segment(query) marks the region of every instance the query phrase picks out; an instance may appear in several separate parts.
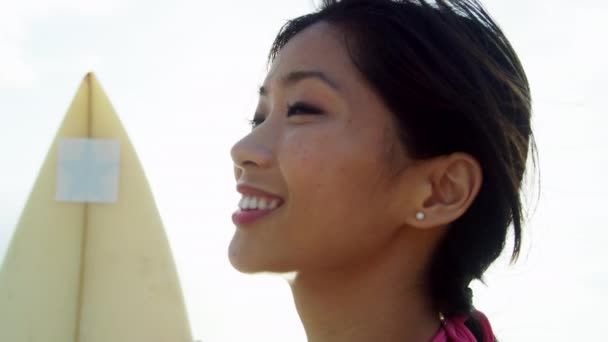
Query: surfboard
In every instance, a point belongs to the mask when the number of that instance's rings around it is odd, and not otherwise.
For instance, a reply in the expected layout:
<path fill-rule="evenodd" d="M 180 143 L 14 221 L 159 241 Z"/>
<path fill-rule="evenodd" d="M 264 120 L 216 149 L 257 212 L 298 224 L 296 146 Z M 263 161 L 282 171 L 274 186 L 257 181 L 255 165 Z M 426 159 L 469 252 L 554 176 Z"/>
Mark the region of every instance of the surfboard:
<path fill-rule="evenodd" d="M 192 338 L 178 276 L 163 225 L 142 167 L 125 131 L 109 100 L 94 74 L 89 73 L 84 78 L 51 145 L 17 225 L 0 271 L 0 341 L 29 342 L 191 342 Z"/>

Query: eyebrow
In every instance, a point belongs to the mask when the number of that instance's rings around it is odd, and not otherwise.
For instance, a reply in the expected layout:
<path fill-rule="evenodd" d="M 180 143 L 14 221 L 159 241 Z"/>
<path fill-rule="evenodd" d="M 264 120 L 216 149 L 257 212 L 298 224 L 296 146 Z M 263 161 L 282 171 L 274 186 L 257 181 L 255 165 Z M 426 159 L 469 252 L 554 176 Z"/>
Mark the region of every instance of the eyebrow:
<path fill-rule="evenodd" d="M 335 90 L 339 92 L 339 88 L 337 84 L 323 72 L 315 70 L 304 70 L 302 71 L 293 71 L 281 78 L 280 83 L 285 87 L 292 86 L 297 83 L 303 80 L 308 79 L 317 79 L 325 83 Z M 268 89 L 263 86 L 259 86 L 259 96 L 266 96 L 268 93 Z"/>

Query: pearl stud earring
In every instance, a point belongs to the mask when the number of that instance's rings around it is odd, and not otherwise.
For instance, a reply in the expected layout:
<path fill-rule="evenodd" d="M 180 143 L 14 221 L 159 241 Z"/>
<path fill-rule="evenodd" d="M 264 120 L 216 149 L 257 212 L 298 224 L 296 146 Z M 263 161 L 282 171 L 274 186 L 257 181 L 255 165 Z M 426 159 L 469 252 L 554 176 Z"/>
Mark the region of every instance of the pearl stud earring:
<path fill-rule="evenodd" d="M 416 219 L 420 221 L 423 220 L 424 220 L 425 216 L 424 212 L 420 211 L 416 213 Z"/>

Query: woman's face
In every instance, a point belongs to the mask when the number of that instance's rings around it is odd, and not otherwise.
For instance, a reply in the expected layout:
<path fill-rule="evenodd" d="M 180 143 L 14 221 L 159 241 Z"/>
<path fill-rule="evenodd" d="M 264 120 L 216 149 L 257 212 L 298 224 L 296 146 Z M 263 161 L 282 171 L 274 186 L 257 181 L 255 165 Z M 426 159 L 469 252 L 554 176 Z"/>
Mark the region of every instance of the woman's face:
<path fill-rule="evenodd" d="M 235 177 L 243 192 L 252 194 L 251 187 L 265 192 L 264 201 L 267 209 L 235 213 L 234 220 L 237 228 L 229 248 L 229 258 L 234 267 L 244 272 L 282 272 L 330 269 L 344 266 L 372 256 L 386 247 L 402 224 L 399 212 L 404 204 L 395 202 L 404 186 L 396 184 L 395 169 L 409 163 L 397 140 L 391 114 L 378 96 L 364 81 L 351 60 L 338 30 L 326 23 L 318 23 L 297 34 L 278 54 L 261 89 L 255 120 L 260 121 L 248 135 L 234 145 L 231 152 L 235 165 Z M 269 211 L 272 201 L 277 207 Z"/>

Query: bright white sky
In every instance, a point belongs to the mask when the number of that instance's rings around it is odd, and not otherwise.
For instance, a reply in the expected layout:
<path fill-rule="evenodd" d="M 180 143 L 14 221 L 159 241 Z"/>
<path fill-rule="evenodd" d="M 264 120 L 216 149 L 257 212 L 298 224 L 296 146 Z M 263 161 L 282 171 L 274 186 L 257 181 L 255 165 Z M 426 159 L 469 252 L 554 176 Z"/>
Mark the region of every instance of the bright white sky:
<path fill-rule="evenodd" d="M 229 147 L 249 130 L 245 120 L 254 112 L 257 87 L 264 77 L 266 53 L 275 34 L 285 20 L 313 9 L 311 0 L 216 1 L 62 0 L 0 0 L 0 123 L 0 258 L 4 252 L 50 143 L 82 77 L 89 70 L 95 71 L 121 118 L 141 159 L 161 212 L 180 275 L 194 337 L 206 342 L 247 341 L 305 341 L 286 283 L 275 276 L 244 276 L 231 269 L 225 252 L 234 228 L 229 218 L 239 198 L 234 191 Z M 604 140 L 608 121 L 604 105 L 608 71 L 606 42 L 608 6 L 601 0 L 554 1 L 530 0 L 485 0 L 485 4 L 503 28 L 522 59 L 533 88 L 535 126 L 540 156 L 542 189 L 540 202 L 527 230 L 524 257 L 516 267 L 507 267 L 504 258 L 489 271 L 486 286 L 475 284 L 476 305 L 489 316 L 501 341 L 571 341 L 598 340 L 604 333 L 604 308 L 608 307 L 608 277 L 606 269 L 608 233 L 603 229 L 608 218 L 608 145 Z"/>

